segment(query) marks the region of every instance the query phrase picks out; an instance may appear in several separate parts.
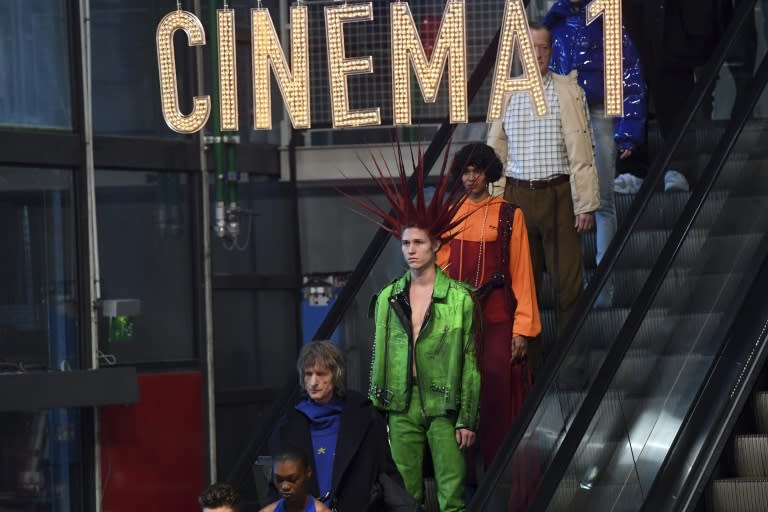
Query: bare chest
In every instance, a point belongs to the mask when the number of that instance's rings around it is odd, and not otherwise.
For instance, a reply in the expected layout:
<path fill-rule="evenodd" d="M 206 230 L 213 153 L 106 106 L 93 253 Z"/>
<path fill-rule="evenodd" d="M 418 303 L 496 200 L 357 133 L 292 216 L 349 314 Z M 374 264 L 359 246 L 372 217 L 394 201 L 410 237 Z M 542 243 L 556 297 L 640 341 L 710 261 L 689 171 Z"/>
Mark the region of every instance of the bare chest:
<path fill-rule="evenodd" d="M 409 299 L 411 307 L 412 340 L 416 341 L 423 326 L 431 303 L 433 290 L 432 286 L 426 287 L 416 287 L 412 286 L 409 292 Z"/>

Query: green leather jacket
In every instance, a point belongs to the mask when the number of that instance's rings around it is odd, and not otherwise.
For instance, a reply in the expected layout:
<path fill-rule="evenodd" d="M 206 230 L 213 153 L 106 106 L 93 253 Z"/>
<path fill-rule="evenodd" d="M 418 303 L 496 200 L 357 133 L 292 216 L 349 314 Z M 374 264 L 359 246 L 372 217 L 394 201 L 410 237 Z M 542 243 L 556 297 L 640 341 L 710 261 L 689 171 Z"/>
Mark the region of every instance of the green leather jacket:
<path fill-rule="evenodd" d="M 408 302 L 408 289 L 410 282 L 410 272 L 389 284 L 375 298 L 375 336 L 371 366 L 369 397 L 376 407 L 386 411 L 403 412 L 408 408 L 413 383 L 412 370 L 414 352 L 418 384 L 422 402 L 422 410 L 426 416 L 456 415 L 456 428 L 476 429 L 478 414 L 480 378 L 476 360 L 476 345 L 474 331 L 475 305 L 468 285 L 448 278 L 441 270 L 437 269 L 431 304 L 413 350 L 410 306 Z"/>

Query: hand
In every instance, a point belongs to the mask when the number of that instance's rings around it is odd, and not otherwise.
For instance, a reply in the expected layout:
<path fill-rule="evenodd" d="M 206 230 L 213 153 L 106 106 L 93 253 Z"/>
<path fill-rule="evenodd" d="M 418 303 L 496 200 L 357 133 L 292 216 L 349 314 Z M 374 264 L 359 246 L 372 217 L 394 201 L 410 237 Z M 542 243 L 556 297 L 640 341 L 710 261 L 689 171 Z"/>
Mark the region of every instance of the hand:
<path fill-rule="evenodd" d="M 619 150 L 619 160 L 623 160 L 630 157 L 632 153 L 632 149 L 625 149 L 623 150 Z"/>
<path fill-rule="evenodd" d="M 527 353 L 527 349 L 528 341 L 524 336 L 516 335 L 511 338 L 511 355 L 510 362 L 514 362 L 519 360 L 525 357 Z"/>
<path fill-rule="evenodd" d="M 594 215 L 591 213 L 582 213 L 575 216 L 575 224 L 574 226 L 579 234 L 590 230 L 594 227 Z"/>
<path fill-rule="evenodd" d="M 466 449 L 470 447 L 474 444 L 475 440 L 475 433 L 472 431 L 464 428 L 460 428 L 456 430 L 456 440 L 460 450 Z"/>

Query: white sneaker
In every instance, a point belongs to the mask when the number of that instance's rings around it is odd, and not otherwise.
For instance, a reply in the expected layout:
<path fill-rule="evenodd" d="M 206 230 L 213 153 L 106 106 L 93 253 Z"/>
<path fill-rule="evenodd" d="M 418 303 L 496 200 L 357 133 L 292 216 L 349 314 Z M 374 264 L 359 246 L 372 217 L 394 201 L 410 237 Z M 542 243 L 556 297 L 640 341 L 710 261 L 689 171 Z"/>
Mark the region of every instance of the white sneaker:
<path fill-rule="evenodd" d="M 620 194 L 636 194 L 639 190 L 644 180 L 629 173 L 623 173 L 614 179 L 614 192 Z"/>
<path fill-rule="evenodd" d="M 665 192 L 689 192 L 690 188 L 687 180 L 683 174 L 675 170 L 668 170 L 665 174 L 664 180 L 665 186 Z"/>

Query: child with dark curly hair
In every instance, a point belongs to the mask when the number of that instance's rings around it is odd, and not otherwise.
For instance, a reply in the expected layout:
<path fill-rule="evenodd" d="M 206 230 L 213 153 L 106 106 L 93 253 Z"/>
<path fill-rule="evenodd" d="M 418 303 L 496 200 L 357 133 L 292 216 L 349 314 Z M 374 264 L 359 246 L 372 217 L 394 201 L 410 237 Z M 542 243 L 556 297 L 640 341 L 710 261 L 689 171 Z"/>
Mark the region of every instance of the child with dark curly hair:
<path fill-rule="evenodd" d="M 231 485 L 224 483 L 215 483 L 211 485 L 199 496 L 198 501 L 204 512 L 239 512 L 240 504 L 241 500 L 238 491 Z"/>

